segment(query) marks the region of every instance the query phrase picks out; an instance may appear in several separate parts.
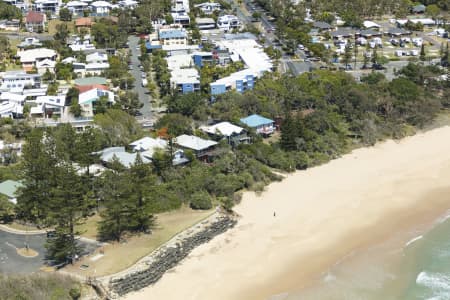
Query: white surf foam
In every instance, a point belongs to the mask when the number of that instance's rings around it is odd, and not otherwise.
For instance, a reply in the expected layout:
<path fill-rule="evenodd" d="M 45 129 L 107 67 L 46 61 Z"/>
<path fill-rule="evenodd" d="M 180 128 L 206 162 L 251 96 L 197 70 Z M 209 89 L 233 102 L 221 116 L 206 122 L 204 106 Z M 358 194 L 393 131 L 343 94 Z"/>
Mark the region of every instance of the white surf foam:
<path fill-rule="evenodd" d="M 432 290 L 438 292 L 446 292 L 447 295 L 450 295 L 450 276 L 440 273 L 431 273 L 424 271 L 422 271 L 417 277 L 415 282 L 419 285 L 430 288 Z"/>
<path fill-rule="evenodd" d="M 405 244 L 405 247 L 407 247 L 414 243 L 415 242 L 423 238 L 423 236 L 421 235 L 418 236 L 412 239 Z"/>

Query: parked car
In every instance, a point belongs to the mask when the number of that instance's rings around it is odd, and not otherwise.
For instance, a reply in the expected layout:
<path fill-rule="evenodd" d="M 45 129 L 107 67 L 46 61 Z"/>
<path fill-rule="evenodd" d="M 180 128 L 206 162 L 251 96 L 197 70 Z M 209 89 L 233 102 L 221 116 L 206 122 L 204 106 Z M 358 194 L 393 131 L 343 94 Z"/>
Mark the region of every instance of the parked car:
<path fill-rule="evenodd" d="M 145 79 L 142 79 L 142 87 L 146 87 L 148 83 L 147 79 L 143 78 Z"/>
<path fill-rule="evenodd" d="M 373 65 L 372 63 L 372 68 L 376 70 L 382 70 L 386 69 L 384 66 L 378 63 L 374 63 Z"/>

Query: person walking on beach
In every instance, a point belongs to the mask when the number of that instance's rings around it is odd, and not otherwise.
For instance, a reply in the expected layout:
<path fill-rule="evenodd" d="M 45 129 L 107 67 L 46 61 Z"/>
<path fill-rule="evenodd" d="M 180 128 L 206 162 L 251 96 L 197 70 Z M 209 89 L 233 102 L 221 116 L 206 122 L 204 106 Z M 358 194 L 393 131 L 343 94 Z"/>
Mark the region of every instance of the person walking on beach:
<path fill-rule="evenodd" d="M 276 212 L 274 212 L 273 214 L 274 218 L 276 216 Z"/>

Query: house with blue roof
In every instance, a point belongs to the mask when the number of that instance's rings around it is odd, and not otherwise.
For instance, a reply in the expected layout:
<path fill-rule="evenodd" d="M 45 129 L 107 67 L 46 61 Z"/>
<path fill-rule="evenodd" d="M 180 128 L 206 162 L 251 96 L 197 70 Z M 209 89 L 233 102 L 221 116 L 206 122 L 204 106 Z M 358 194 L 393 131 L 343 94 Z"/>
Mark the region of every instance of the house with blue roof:
<path fill-rule="evenodd" d="M 240 119 L 240 122 L 246 125 L 251 128 L 254 128 L 257 134 L 260 134 L 264 136 L 268 136 L 272 134 L 275 130 L 275 121 L 261 116 L 256 114 L 254 114 L 244 118 Z"/>
<path fill-rule="evenodd" d="M 158 32 L 158 34 L 159 40 L 161 45 L 187 45 L 187 33 L 185 29 L 183 28 L 160 28 Z"/>

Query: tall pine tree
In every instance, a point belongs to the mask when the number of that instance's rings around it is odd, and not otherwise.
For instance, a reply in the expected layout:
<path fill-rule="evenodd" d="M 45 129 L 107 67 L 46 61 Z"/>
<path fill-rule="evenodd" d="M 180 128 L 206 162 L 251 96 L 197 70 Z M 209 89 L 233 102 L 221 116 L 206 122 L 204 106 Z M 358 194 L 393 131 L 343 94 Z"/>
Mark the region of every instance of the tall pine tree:
<path fill-rule="evenodd" d="M 87 207 L 84 195 L 81 179 L 70 162 L 61 161 L 56 170 L 56 186 L 52 189 L 51 194 L 48 200 L 49 212 L 49 223 L 55 226 L 55 236 L 48 239 L 46 244 L 47 252 L 47 258 L 59 263 L 69 261 L 81 252 L 81 247 L 75 236 L 80 233 L 75 228 L 76 225 L 81 225 L 85 219 Z"/>

